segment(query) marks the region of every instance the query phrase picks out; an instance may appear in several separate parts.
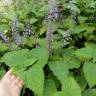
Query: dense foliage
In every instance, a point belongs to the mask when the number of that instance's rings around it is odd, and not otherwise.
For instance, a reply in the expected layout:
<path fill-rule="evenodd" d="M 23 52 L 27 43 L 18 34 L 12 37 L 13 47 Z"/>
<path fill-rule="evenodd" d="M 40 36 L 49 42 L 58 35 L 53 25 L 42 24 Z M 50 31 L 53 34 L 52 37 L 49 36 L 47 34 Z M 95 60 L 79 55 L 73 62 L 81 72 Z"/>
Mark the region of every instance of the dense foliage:
<path fill-rule="evenodd" d="M 1 0 L 0 3 L 0 76 L 1 78 L 9 68 L 13 68 L 13 72 L 24 80 L 24 87 L 21 96 L 96 96 L 96 52 L 96 0 Z"/>

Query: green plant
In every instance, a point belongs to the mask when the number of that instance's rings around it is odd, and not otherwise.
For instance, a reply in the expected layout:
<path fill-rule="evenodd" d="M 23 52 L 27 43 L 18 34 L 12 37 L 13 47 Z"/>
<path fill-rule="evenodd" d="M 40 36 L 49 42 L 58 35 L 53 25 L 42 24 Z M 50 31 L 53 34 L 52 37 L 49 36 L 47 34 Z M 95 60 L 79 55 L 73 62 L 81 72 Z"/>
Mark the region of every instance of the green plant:
<path fill-rule="evenodd" d="M 2 6 L 2 2 L 0 5 L 0 13 L 1 11 L 0 18 L 0 61 L 0 76 L 1 78 L 8 69 L 13 67 L 13 73 L 21 77 L 24 81 L 24 87 L 22 96 L 27 93 L 26 92 L 26 88 L 29 88 L 33 94 L 32 96 L 95 96 L 96 94 L 96 76 L 95 78 L 96 70 L 96 16 L 95 18 L 96 12 L 96 1 L 94 0 L 50 0 L 49 2 L 46 0 L 28 0 L 30 1 L 22 0 L 23 1 L 17 0 L 13 0 L 13 1 L 10 5 Z M 51 2 L 55 1 L 50 6 Z M 4 41 L 7 40 L 7 42 Z"/>

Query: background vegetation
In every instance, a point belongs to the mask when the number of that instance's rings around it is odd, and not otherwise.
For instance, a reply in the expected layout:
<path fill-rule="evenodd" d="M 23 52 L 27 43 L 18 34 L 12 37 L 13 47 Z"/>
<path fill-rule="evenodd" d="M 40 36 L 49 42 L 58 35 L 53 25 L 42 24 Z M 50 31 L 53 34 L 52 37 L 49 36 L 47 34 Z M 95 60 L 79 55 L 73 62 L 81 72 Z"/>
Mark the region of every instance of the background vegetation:
<path fill-rule="evenodd" d="M 8 69 L 13 67 L 13 72 L 24 80 L 24 87 L 21 96 L 96 96 L 96 0 L 1 0 L 0 3 L 0 77 L 2 77 Z"/>

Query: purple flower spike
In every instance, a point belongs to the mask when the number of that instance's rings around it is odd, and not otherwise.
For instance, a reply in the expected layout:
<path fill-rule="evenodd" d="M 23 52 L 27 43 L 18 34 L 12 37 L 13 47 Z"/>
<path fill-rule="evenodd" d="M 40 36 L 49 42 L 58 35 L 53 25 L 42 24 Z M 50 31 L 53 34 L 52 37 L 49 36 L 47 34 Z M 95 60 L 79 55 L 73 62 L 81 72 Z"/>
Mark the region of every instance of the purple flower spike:
<path fill-rule="evenodd" d="M 58 11 L 57 4 L 56 0 L 49 0 L 48 2 L 50 13 L 51 14 L 47 17 L 50 19 L 56 19 L 57 21 L 58 17 Z"/>
<path fill-rule="evenodd" d="M 26 37 L 30 36 L 32 33 L 34 36 L 34 33 L 32 32 L 30 24 L 27 22 L 26 21 L 25 27 L 25 31 L 24 29 L 23 35 Z"/>
<path fill-rule="evenodd" d="M 71 30 L 68 30 L 64 32 L 63 37 L 63 41 L 62 39 L 63 43 L 63 47 L 64 47 L 70 43 L 70 40 L 72 40 L 71 35 Z"/>
<path fill-rule="evenodd" d="M 15 17 L 13 21 L 13 23 L 12 32 L 15 33 L 18 31 L 19 22 L 18 21 L 18 17 Z"/>
<path fill-rule="evenodd" d="M 52 26 L 48 26 L 46 35 L 47 45 L 48 50 L 49 54 L 50 56 L 52 52 L 52 47 L 53 35 L 53 31 L 51 27 Z"/>
<path fill-rule="evenodd" d="M 70 11 L 72 20 L 74 24 L 76 24 L 77 14 L 77 12 L 75 8 L 76 4 L 76 0 L 71 0 L 69 1 L 70 5 Z"/>
<path fill-rule="evenodd" d="M 9 42 L 9 38 L 2 32 L 0 32 L 0 36 L 4 42 L 4 43 L 8 43 Z"/>
<path fill-rule="evenodd" d="M 13 38 L 16 45 L 19 46 L 21 42 L 21 40 L 19 39 L 21 39 L 19 34 L 18 31 L 19 22 L 18 21 L 18 17 L 15 17 L 15 19 L 13 21 L 12 33 L 13 31 L 12 35 L 13 33 Z"/>
<path fill-rule="evenodd" d="M 52 48 L 53 36 L 53 31 L 52 22 L 58 19 L 59 15 L 58 13 L 58 9 L 56 0 L 48 0 L 49 10 L 49 15 L 46 17 L 45 18 L 46 23 L 47 27 L 46 40 L 47 38 L 47 46 L 49 53 L 50 56 L 52 52 Z"/>

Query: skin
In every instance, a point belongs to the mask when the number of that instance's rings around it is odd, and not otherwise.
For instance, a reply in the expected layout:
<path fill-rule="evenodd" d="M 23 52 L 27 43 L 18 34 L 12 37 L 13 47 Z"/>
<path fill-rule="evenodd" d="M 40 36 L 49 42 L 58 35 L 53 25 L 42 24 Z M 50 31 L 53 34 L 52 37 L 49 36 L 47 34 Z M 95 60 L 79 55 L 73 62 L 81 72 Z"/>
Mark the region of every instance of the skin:
<path fill-rule="evenodd" d="M 23 86 L 23 82 L 20 78 L 15 76 L 15 75 L 12 74 L 12 69 L 8 71 L 0 81 L 0 96 L 20 96 L 20 93 Z"/>

